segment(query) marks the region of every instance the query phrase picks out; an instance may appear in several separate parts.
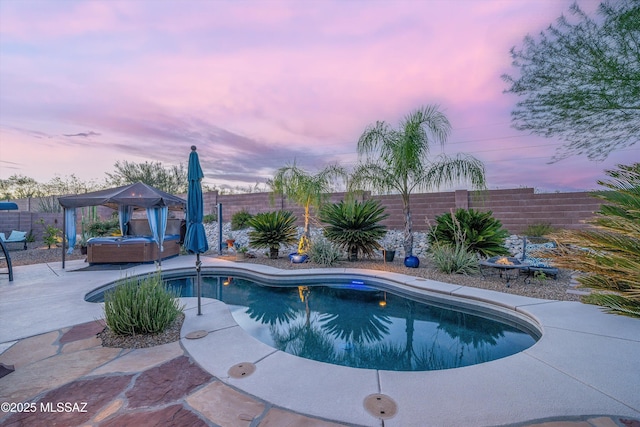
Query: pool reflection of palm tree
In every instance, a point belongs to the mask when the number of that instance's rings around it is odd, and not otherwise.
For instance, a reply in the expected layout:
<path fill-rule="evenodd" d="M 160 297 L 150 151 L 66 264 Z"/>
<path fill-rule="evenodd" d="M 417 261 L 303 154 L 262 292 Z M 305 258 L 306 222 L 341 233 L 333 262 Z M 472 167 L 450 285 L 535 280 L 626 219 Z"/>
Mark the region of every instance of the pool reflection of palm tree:
<path fill-rule="evenodd" d="M 483 347 L 488 344 L 492 346 L 497 344 L 498 339 L 504 337 L 504 333 L 507 326 L 501 323 L 484 319 L 479 317 L 459 312 L 455 312 L 450 310 L 444 310 L 441 315 L 439 328 L 446 332 L 450 337 L 458 340 L 465 345 L 470 345 L 475 349 Z"/>
<path fill-rule="evenodd" d="M 270 326 L 270 332 L 276 348 L 280 350 L 297 356 L 330 363 L 337 363 L 337 357 L 334 349 L 333 340 L 327 336 L 325 332 L 305 319 L 301 318 L 299 322 L 291 322 L 286 328 L 282 327 L 278 327 L 274 325 Z"/>
<path fill-rule="evenodd" d="M 295 319 L 298 312 L 295 308 L 294 304 L 296 300 L 295 288 L 266 288 L 259 286 L 254 286 L 248 297 L 248 302 L 246 311 L 250 318 L 267 325 L 284 324 Z M 273 295 L 274 290 L 279 291 L 276 296 Z"/>
<path fill-rule="evenodd" d="M 373 342 L 382 340 L 389 332 L 388 326 L 391 322 L 388 316 L 374 313 L 375 306 L 370 303 L 351 300 L 345 300 L 337 298 L 324 310 L 325 314 L 321 315 L 322 329 L 337 338 L 346 341 L 354 343 Z"/>

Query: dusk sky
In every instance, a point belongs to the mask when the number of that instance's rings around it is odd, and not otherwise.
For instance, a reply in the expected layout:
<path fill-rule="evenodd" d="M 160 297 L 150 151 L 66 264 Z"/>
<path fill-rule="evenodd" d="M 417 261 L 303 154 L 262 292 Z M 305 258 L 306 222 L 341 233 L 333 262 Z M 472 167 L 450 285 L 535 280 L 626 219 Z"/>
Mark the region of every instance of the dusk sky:
<path fill-rule="evenodd" d="M 187 163 L 191 144 L 198 147 L 206 184 L 220 186 L 252 185 L 270 178 L 276 169 L 293 161 L 312 172 L 334 161 L 351 168 L 357 162 L 356 143 L 366 126 L 380 119 L 395 125 L 409 112 L 426 104 L 439 104 L 454 127 L 444 152 L 473 154 L 485 163 L 489 188 L 533 187 L 542 191 L 595 189 L 604 169 L 640 161 L 640 146 L 613 153 L 605 162 L 592 162 L 581 156 L 547 164 L 562 142 L 528 135 L 511 127 L 510 114 L 518 98 L 502 92 L 508 87 L 500 75 L 518 73 L 511 65 L 510 47 L 520 46 L 525 34 L 537 35 L 569 8 L 573 0 L 246 1 L 178 0 L 75 1 L 0 0 L 0 179 L 19 173 L 45 183 L 54 177 L 74 174 L 82 180 L 103 180 L 116 161 L 159 161 L 166 165 Z M 598 1 L 579 0 L 582 9 L 593 12 Z"/>

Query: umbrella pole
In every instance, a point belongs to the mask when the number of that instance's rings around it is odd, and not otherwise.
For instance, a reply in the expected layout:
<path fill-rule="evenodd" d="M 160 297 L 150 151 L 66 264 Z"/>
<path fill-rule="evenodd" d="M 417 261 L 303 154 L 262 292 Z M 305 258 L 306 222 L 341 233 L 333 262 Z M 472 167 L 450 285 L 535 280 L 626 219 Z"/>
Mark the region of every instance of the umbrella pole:
<path fill-rule="evenodd" d="M 197 284 L 197 291 L 198 311 L 197 315 L 202 315 L 201 310 L 201 268 L 200 253 L 196 254 L 196 262 Z"/>

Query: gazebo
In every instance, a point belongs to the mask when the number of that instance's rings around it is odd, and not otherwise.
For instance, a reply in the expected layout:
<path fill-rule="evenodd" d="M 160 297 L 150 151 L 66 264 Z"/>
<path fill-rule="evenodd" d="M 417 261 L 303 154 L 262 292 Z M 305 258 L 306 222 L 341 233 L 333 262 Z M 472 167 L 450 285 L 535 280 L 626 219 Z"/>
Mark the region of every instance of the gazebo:
<path fill-rule="evenodd" d="M 128 234 L 128 227 L 135 208 L 146 210 L 151 237 L 157 245 L 160 253 L 162 253 L 168 216 L 168 210 L 176 210 L 183 211 L 187 202 L 181 198 L 157 189 L 141 182 L 129 185 L 71 196 L 63 196 L 58 199 L 60 204 L 64 208 L 63 229 L 63 248 L 69 243 L 69 254 L 73 251 L 76 240 L 76 208 L 103 205 L 118 211 L 121 232 L 123 237 Z M 65 252 L 63 249 L 62 261 L 63 269 L 65 266 Z"/>

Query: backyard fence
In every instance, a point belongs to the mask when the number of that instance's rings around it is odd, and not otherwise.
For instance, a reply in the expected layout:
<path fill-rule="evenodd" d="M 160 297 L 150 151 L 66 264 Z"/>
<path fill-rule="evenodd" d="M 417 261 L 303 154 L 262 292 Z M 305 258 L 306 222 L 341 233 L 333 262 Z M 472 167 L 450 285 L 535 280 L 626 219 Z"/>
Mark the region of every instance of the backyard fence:
<path fill-rule="evenodd" d="M 411 199 L 411 211 L 414 231 L 424 231 L 428 229 L 427 220 L 433 223 L 436 216 L 449 212 L 458 208 L 471 208 L 483 211 L 491 211 L 509 232 L 515 234 L 522 233 L 529 225 L 545 223 L 559 229 L 580 229 L 586 226 L 584 221 L 593 217 L 595 212 L 599 210 L 602 201 L 585 192 L 545 193 L 536 194 L 533 188 L 519 188 L 521 189 L 490 190 L 480 194 L 463 190 L 449 192 L 412 194 Z M 228 222 L 234 213 L 244 210 L 252 214 L 273 210 L 283 209 L 292 211 L 298 218 L 298 225 L 303 225 L 303 208 L 280 196 L 274 196 L 269 193 L 256 193 L 224 195 L 214 191 L 204 193 L 204 214 L 216 213 L 216 203 L 222 203 L 223 221 Z M 8 233 L 12 230 L 31 231 L 37 240 L 41 240 L 43 229 L 48 225 L 62 228 L 62 213 L 50 213 L 32 212 L 39 204 L 36 199 L 11 200 L 19 205 L 19 211 L 0 211 L 0 232 Z M 404 225 L 404 218 L 402 201 L 400 195 L 373 195 L 366 191 L 357 197 L 361 200 L 378 199 L 385 208 L 390 217 L 383 222 L 389 229 L 402 229 Z M 113 211 L 106 207 L 99 207 L 98 216 L 104 219 L 109 218 Z M 346 193 L 332 193 L 329 200 L 335 202 L 343 199 Z M 78 228 L 83 215 L 78 215 Z M 45 226 L 40 223 L 40 219 L 44 220 Z"/>

